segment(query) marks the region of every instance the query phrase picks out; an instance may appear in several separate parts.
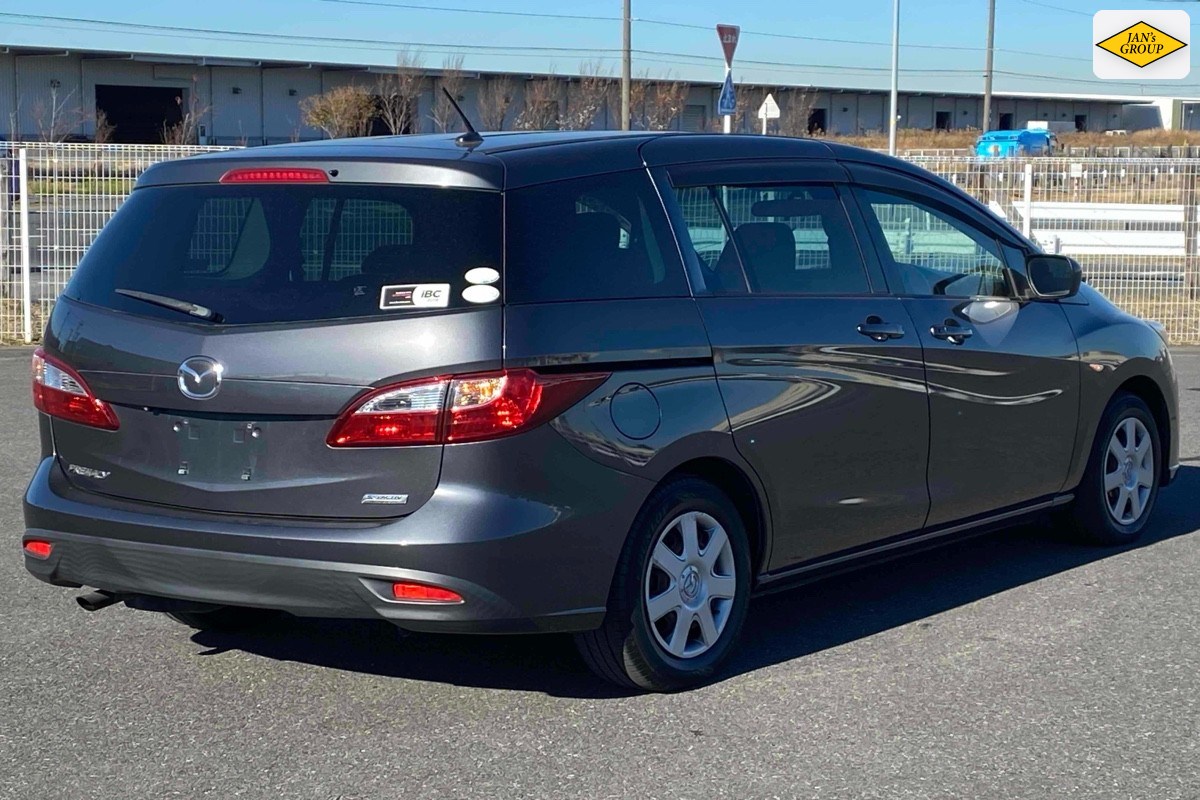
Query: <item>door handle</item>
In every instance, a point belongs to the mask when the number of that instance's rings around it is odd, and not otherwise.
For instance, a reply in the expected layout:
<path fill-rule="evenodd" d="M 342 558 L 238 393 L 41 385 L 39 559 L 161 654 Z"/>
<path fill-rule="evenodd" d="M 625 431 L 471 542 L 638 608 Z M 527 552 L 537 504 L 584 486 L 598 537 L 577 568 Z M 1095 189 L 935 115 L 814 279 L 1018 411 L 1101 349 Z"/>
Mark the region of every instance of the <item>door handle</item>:
<path fill-rule="evenodd" d="M 951 324 L 935 325 L 930 328 L 931 334 L 936 338 L 948 341 L 953 344 L 958 345 L 962 345 L 966 340 L 972 336 L 974 332 L 972 328 L 955 324 Z"/>
<path fill-rule="evenodd" d="M 857 332 L 877 342 L 884 342 L 889 340 L 902 338 L 905 334 L 903 326 L 896 323 L 887 323 L 873 317 L 857 326 Z"/>

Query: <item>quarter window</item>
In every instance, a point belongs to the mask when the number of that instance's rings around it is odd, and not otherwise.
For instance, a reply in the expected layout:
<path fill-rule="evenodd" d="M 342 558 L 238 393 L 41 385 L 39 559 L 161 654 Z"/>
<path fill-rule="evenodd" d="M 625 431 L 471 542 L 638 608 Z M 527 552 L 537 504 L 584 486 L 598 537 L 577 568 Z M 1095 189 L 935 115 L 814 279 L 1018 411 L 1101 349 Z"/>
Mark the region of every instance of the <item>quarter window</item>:
<path fill-rule="evenodd" d="M 724 293 L 749 291 L 756 294 L 834 295 L 868 293 L 870 286 L 857 243 L 837 193 L 832 186 L 806 185 L 798 186 L 715 186 L 678 189 L 677 200 L 709 289 Z"/>
<path fill-rule="evenodd" d="M 509 303 L 645 298 L 688 295 L 686 280 L 660 202 L 644 170 L 577 179 L 513 190 L 506 194 L 507 260 L 506 292 Z"/>
<path fill-rule="evenodd" d="M 1007 296 L 1009 292 L 1001 253 L 995 240 L 956 217 L 904 196 L 872 189 L 861 191 L 874 220 L 878 224 L 887 248 L 886 256 L 890 256 L 903 293 L 921 296 L 935 295 L 956 297 Z"/>

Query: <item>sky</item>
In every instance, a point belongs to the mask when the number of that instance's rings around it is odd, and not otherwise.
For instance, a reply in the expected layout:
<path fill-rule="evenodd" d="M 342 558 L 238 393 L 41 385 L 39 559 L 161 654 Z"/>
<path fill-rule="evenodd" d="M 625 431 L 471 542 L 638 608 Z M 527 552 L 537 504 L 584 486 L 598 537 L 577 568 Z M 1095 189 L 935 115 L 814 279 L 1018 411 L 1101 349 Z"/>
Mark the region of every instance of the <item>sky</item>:
<path fill-rule="evenodd" d="M 399 49 L 418 54 L 426 67 L 439 67 L 446 58 L 461 54 L 466 70 L 578 73 L 584 62 L 598 63 L 604 71 L 620 74 L 621 0 L 202 0 L 198 2 L 127 0 L 5 0 L 0 5 L 0 44 L 380 65 L 394 65 Z M 735 80 L 746 83 L 883 89 L 889 83 L 892 0 L 632 0 L 634 73 L 719 82 L 725 70 L 714 25 L 719 22 L 741 25 L 742 33 L 733 68 Z M 1092 15 L 1101 8 L 1180 8 L 1192 12 L 1194 33 L 1200 20 L 1200 3 L 1183 0 L 996 0 L 995 91 L 1053 92 L 1067 94 L 1200 95 L 1200 63 L 1188 79 L 1127 84 L 1097 80 L 1091 73 Z M 912 91 L 982 91 L 988 0 L 901 0 L 901 89 Z"/>

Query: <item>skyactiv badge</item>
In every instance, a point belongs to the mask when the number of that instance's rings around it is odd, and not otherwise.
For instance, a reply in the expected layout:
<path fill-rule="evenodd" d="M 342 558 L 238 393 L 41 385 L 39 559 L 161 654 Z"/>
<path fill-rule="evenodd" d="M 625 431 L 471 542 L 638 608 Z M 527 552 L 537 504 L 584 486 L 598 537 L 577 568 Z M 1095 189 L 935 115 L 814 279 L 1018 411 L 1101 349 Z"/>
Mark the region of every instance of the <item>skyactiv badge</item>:
<path fill-rule="evenodd" d="M 1098 78 L 1116 80 L 1167 80 L 1184 78 L 1190 73 L 1190 56 L 1187 49 L 1190 38 L 1190 20 L 1187 12 L 1181 10 L 1151 11 L 1109 11 L 1099 11 L 1094 17 L 1093 28 L 1095 47 L 1093 51 L 1093 71 Z"/>

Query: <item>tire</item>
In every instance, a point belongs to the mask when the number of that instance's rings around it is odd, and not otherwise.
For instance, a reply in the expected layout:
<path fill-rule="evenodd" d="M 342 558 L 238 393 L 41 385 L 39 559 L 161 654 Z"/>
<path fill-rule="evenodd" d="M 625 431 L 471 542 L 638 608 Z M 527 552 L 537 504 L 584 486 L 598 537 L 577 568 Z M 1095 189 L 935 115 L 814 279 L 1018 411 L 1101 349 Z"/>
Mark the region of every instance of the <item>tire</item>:
<path fill-rule="evenodd" d="M 633 523 L 615 573 L 605 620 L 599 629 L 576 635 L 576 644 L 585 662 L 597 675 L 619 686 L 661 692 L 685 689 L 710 680 L 728 656 L 741 631 L 748 607 L 751 578 L 749 543 L 744 523 L 730 498 L 716 486 L 696 478 L 681 478 L 662 485 L 649 497 Z M 694 534 L 689 535 L 690 520 L 695 521 Z M 695 540 L 694 550 L 686 542 Z"/>
<path fill-rule="evenodd" d="M 168 612 L 167 616 L 181 624 L 200 631 L 233 632 L 250 629 L 261 626 L 277 618 L 278 613 L 262 609 L 231 606 L 223 606 L 210 611 L 188 611 Z"/>
<path fill-rule="evenodd" d="M 1086 543 L 1102 545 L 1120 545 L 1132 543 L 1139 538 L 1152 514 L 1162 480 L 1162 440 L 1154 418 L 1146 404 L 1137 395 L 1121 392 L 1114 396 L 1101 419 L 1086 469 L 1067 518 L 1078 539 Z M 1124 444 L 1132 432 L 1134 448 L 1129 451 Z M 1148 443 L 1148 451 L 1139 453 L 1144 443 Z"/>

